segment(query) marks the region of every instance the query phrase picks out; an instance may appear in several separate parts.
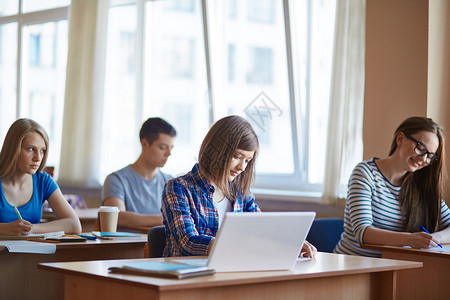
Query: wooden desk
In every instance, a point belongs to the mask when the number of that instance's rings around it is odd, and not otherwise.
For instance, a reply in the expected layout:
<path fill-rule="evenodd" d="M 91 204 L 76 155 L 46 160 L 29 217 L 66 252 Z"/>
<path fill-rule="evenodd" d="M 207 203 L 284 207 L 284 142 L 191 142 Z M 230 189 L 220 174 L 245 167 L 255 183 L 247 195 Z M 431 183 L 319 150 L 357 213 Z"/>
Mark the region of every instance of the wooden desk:
<path fill-rule="evenodd" d="M 42 262 L 49 262 L 80 261 L 106 259 L 143 258 L 144 245 L 147 241 L 147 235 L 142 235 L 138 238 L 116 238 L 112 240 L 100 240 L 72 243 L 62 243 L 56 244 L 56 252 L 53 254 L 9 253 L 6 249 L 0 249 L 0 299 L 52 299 L 59 300 L 64 298 L 64 278 L 59 274 L 52 272 L 38 270 L 37 265 Z"/>
<path fill-rule="evenodd" d="M 449 299 L 450 273 L 450 252 L 443 252 L 436 248 L 436 250 L 425 250 L 402 247 L 375 245 L 370 245 L 366 244 L 361 246 L 363 248 L 381 251 L 383 258 L 395 259 L 422 262 L 424 268 L 399 272 L 398 281 L 398 299 Z M 449 244 L 443 246 L 450 246 Z"/>
<path fill-rule="evenodd" d="M 111 266 L 120 266 L 124 263 L 151 260 L 155 261 L 170 260 L 161 258 L 129 260 L 52 263 L 41 263 L 38 268 L 65 274 L 65 300 L 109 299 L 107 300 L 121 299 L 225 299 L 324 299 L 395 299 L 395 289 L 396 275 L 399 270 L 421 267 L 422 263 L 389 260 L 325 253 L 318 253 L 317 258 L 309 261 L 297 262 L 295 269 L 290 271 L 243 272 L 233 273 L 217 273 L 213 275 L 182 280 L 108 273 L 107 269 Z"/>

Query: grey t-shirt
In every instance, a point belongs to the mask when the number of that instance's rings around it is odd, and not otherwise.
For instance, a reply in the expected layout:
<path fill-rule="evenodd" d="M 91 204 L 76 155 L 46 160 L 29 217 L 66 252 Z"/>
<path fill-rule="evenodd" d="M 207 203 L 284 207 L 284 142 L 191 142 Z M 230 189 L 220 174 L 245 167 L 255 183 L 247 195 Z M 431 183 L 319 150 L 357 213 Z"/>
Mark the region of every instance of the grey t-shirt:
<path fill-rule="evenodd" d="M 154 179 L 150 180 L 145 179 L 135 172 L 130 164 L 126 167 L 108 175 L 103 186 L 103 193 L 102 198 L 103 200 L 109 197 L 115 197 L 123 200 L 128 211 L 144 214 L 161 214 L 161 197 L 165 183 L 173 177 L 158 170 Z"/>

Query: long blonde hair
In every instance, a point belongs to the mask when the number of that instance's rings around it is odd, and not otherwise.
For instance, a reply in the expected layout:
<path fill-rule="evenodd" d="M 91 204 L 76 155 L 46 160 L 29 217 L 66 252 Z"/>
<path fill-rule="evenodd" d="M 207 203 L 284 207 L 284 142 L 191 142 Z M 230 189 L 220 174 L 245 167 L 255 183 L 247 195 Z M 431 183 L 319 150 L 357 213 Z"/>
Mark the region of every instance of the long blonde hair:
<path fill-rule="evenodd" d="M 431 232 L 437 231 L 439 227 L 441 214 L 441 202 L 444 192 L 444 186 L 446 177 L 445 150 L 445 140 L 442 127 L 430 118 L 420 117 L 410 117 L 401 123 L 395 132 L 389 155 L 393 154 L 397 148 L 397 137 L 400 132 L 409 135 L 423 131 L 435 133 L 439 141 L 439 146 L 435 154 L 437 159 L 431 164 L 414 172 L 408 172 L 404 177 L 399 196 L 399 201 L 404 217 L 404 222 L 405 230 L 409 232 L 416 232 L 420 230 L 419 226 L 422 225 Z"/>
<path fill-rule="evenodd" d="M 232 115 L 221 119 L 212 126 L 203 141 L 201 147 L 199 154 L 199 160 L 200 170 L 208 179 L 213 181 L 224 193 L 227 198 L 234 201 L 237 194 L 245 196 L 249 195 L 251 183 L 253 183 L 255 171 L 255 162 L 259 148 L 259 142 L 257 136 L 249 122 L 239 116 Z M 253 159 L 249 162 L 245 170 L 238 175 L 232 182 L 228 182 L 227 169 L 235 152 L 238 149 L 249 151 L 254 151 Z"/>
<path fill-rule="evenodd" d="M 45 166 L 48 154 L 49 144 L 49 138 L 44 128 L 35 121 L 27 118 L 22 118 L 15 121 L 10 127 L 6 135 L 0 154 L 0 179 L 4 180 L 15 174 L 17 167 L 17 161 L 20 154 L 23 140 L 32 133 L 35 132 L 39 133 L 45 142 L 46 150 L 43 158 L 37 172 L 39 172 L 43 170 Z"/>

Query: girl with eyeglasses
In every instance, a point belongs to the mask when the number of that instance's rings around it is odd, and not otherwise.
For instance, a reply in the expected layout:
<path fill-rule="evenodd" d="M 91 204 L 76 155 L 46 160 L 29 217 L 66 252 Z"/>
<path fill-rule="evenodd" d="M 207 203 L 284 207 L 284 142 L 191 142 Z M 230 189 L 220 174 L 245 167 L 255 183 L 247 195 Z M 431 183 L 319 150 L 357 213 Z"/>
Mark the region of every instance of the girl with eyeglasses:
<path fill-rule="evenodd" d="M 445 168 L 445 142 L 442 127 L 429 118 L 421 117 L 411 117 L 402 122 L 395 132 L 388 157 L 382 159 L 374 158 L 359 163 L 353 171 L 349 181 L 347 200 L 345 211 L 344 233 L 335 249 L 336 253 L 355 255 L 374 256 L 380 256 L 379 252 L 360 248 L 361 244 L 376 244 L 398 246 L 410 246 L 414 248 L 424 248 L 439 247 L 441 243 L 450 243 L 450 211 L 443 199 Z"/>

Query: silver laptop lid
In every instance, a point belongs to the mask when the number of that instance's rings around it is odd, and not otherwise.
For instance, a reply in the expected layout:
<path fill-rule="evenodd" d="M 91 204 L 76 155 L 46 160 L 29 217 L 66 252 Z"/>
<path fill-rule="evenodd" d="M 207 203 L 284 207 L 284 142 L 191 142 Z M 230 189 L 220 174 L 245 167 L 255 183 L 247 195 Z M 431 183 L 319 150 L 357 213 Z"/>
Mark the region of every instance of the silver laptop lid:
<path fill-rule="evenodd" d="M 315 216 L 315 212 L 261 212 L 257 213 L 226 213 L 224 221 L 218 233 L 208 259 L 208 267 L 214 269 L 219 272 L 255 271 L 272 270 L 287 270 L 293 268 L 297 259 Z"/>

